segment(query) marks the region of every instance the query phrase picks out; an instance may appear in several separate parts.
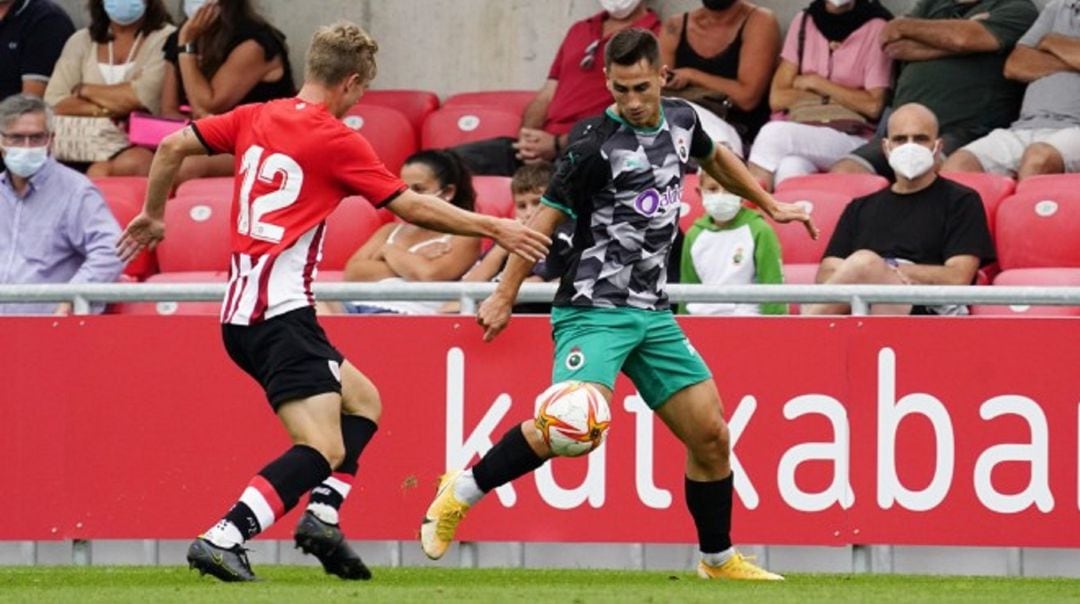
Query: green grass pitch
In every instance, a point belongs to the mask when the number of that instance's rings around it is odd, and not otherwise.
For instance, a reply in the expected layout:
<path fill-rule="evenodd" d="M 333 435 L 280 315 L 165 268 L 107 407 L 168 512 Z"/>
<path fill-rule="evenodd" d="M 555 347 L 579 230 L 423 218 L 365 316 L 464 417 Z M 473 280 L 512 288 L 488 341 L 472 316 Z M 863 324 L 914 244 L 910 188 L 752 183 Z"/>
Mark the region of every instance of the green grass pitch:
<path fill-rule="evenodd" d="M 827 602 L 831 604 L 846 602 L 1008 602 L 1012 604 L 1055 602 L 1080 602 L 1080 581 L 1063 579 L 926 577 L 886 575 L 790 575 L 784 583 L 704 582 L 689 572 L 623 571 L 592 570 L 376 568 L 373 582 L 346 582 L 324 575 L 318 567 L 264 566 L 255 569 L 264 581 L 254 584 L 223 584 L 181 567 L 0 567 L 0 602 L 144 603 L 151 602 L 218 603 L 276 602 L 328 604 L 334 602 L 419 602 L 430 604 L 449 602 L 558 602 L 562 603 L 707 602 Z"/>

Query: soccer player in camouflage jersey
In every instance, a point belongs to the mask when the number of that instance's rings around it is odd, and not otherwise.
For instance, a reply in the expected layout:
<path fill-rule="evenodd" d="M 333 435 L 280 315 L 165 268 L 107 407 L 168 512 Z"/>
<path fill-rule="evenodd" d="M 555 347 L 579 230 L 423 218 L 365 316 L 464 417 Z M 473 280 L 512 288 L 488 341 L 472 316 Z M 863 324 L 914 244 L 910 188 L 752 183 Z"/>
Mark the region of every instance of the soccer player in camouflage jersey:
<path fill-rule="evenodd" d="M 605 74 L 615 102 L 601 117 L 580 123 L 530 226 L 548 234 L 567 218 L 577 218 L 573 257 L 558 289 L 552 314 L 555 349 L 553 381 L 580 380 L 596 385 L 610 402 L 617 372 L 625 371 L 649 405 L 688 449 L 684 494 L 697 529 L 702 557 L 696 572 L 703 578 L 775 580 L 783 578 L 755 565 L 732 548 L 730 533 L 733 491 L 729 432 L 711 373 L 675 321 L 665 293 L 667 253 L 677 233 L 682 180 L 691 156 L 728 190 L 750 200 L 777 222 L 803 221 L 812 237 L 818 234 L 809 217 L 800 207 L 776 201 L 756 183 L 739 159 L 706 136 L 690 106 L 680 100 L 660 98 L 668 68 L 660 66 L 658 42 L 652 33 L 636 28 L 616 34 L 605 51 Z M 540 467 L 552 454 L 529 420 L 512 428 L 474 467 L 445 475 L 421 525 L 421 546 L 430 558 L 444 555 L 465 512 L 491 490 Z M 489 341 L 507 326 L 516 294 L 533 263 L 513 255 L 495 292 L 480 307 L 477 318 Z"/>

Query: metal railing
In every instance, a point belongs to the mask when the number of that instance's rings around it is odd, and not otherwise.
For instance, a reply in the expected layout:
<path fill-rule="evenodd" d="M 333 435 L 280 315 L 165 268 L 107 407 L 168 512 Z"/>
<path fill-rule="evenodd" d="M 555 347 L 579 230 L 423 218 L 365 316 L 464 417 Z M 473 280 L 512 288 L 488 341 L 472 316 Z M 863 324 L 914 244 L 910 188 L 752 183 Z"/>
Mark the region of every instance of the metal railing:
<path fill-rule="evenodd" d="M 867 315 L 872 304 L 882 303 L 928 305 L 956 304 L 971 305 L 1080 305 L 1080 287 L 852 285 L 751 285 L 729 286 L 675 284 L 666 287 L 672 302 L 743 303 L 850 303 L 854 315 Z M 224 297 L 226 285 L 222 283 L 123 283 L 117 284 L 44 284 L 0 285 L 0 303 L 72 302 L 75 314 L 89 314 L 92 302 L 215 301 Z M 413 283 L 405 282 L 377 283 L 317 283 L 312 287 L 318 299 L 326 301 L 383 301 L 392 300 L 433 301 L 460 300 L 462 313 L 473 313 L 478 302 L 494 292 L 495 283 L 439 282 Z M 518 298 L 519 302 L 551 302 L 556 289 L 556 284 L 524 283 Z"/>

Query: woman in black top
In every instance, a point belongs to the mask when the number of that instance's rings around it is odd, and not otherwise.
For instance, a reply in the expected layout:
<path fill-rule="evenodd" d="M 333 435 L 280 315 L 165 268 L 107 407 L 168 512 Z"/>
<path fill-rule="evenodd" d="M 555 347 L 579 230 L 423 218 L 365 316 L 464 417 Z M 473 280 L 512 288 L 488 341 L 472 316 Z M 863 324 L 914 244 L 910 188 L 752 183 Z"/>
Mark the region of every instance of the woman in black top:
<path fill-rule="evenodd" d="M 702 0 L 703 7 L 667 18 L 660 37 L 662 62 L 672 68 L 672 75 L 665 93 L 695 101 L 714 111 L 737 129 L 747 144 L 769 117 L 767 94 L 780 49 L 780 29 L 775 15 L 769 10 L 743 0 Z M 716 97 L 726 98 L 722 108 L 710 100 Z"/>
<path fill-rule="evenodd" d="M 228 111 L 239 105 L 293 96 L 296 91 L 290 67 L 284 35 L 255 11 L 250 0 L 183 0 L 183 9 L 188 18 L 165 44 L 166 70 L 162 92 L 162 112 L 165 116 L 198 118 Z M 232 175 L 234 170 L 232 155 L 186 158 L 178 176 L 177 182 L 203 177 Z"/>

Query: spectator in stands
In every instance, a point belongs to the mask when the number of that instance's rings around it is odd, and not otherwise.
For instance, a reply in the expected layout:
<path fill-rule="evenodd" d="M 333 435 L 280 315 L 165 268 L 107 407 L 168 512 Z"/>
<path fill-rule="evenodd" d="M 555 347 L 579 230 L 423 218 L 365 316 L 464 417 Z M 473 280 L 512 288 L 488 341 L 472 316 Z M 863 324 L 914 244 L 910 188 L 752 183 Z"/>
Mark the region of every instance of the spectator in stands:
<path fill-rule="evenodd" d="M 515 208 L 514 218 L 526 225 L 540 204 L 540 199 L 547 188 L 553 172 L 553 165 L 548 162 L 525 164 L 516 170 L 510 182 L 510 186 Z M 461 277 L 462 282 L 484 282 L 496 280 L 503 269 L 509 257 L 508 251 L 495 244 L 483 254 L 478 262 Z M 566 249 L 565 244 L 560 247 L 560 238 L 555 236 L 548 257 L 538 263 L 527 281 L 544 281 L 558 278 L 561 274 L 546 277 L 547 271 L 555 269 L 556 263 L 551 260 L 560 255 L 560 250 Z M 454 301 L 445 303 L 439 310 L 444 313 L 460 313 L 460 302 Z"/>
<path fill-rule="evenodd" d="M 773 229 L 759 213 L 743 206 L 740 196 L 728 192 L 708 173 L 701 171 L 698 190 L 707 214 L 694 222 L 686 234 L 681 257 L 681 283 L 714 285 L 777 284 L 783 283 L 782 265 L 779 241 Z M 706 315 L 736 315 L 787 314 L 787 304 L 680 303 L 680 312 Z"/>
<path fill-rule="evenodd" d="M 123 266 L 114 249 L 121 230 L 99 192 L 85 176 L 58 163 L 47 155 L 51 139 L 52 112 L 41 98 L 18 93 L 0 102 L 0 135 L 5 171 L 0 177 L 0 243 L 0 284 L 113 282 L 120 276 Z M 18 304 L 0 304 L 0 314 L 70 314 L 71 303 L 22 303 Z M 103 305 L 93 309 L 100 313 Z"/>
<path fill-rule="evenodd" d="M 1080 0 L 1053 0 L 1044 8 L 1035 24 L 1020 40 L 1006 62 L 1004 75 L 1011 79 L 1028 83 L 1019 119 L 1007 129 L 997 129 L 950 156 L 943 169 L 970 172 L 991 172 L 1021 178 L 1041 174 L 1080 171 Z"/>
<path fill-rule="evenodd" d="M 481 240 L 473 237 L 446 234 L 403 222 L 396 222 L 383 226 L 364 243 L 350 259 L 345 268 L 345 280 L 352 281 L 453 281 L 460 279 L 476 262 L 480 255 Z M 423 150 L 409 157 L 401 169 L 402 180 L 415 192 L 436 196 L 464 210 L 473 211 L 476 197 L 469 170 L 454 152 L 446 150 Z M 426 314 L 438 312 L 441 302 L 380 301 L 346 304 L 346 310 L 360 314 L 375 313 Z"/>
<path fill-rule="evenodd" d="M 294 96 L 296 92 L 290 66 L 284 34 L 268 23 L 253 7 L 251 0 L 183 0 L 183 8 L 187 18 L 167 40 L 165 46 L 166 63 L 161 103 L 162 114 L 168 117 L 185 117 L 198 118 L 227 111 L 238 105 Z M 190 157 L 185 160 L 176 179 L 177 184 L 195 178 L 233 175 L 233 156 L 223 154 L 203 157 Z"/>
<path fill-rule="evenodd" d="M 168 36 L 175 30 L 162 0 L 90 0 L 88 4 L 90 15 L 90 27 L 75 32 L 67 42 L 46 89 L 45 98 L 59 117 L 106 117 L 122 123 L 133 111 L 159 112 L 164 71 L 163 47 Z M 122 147 L 125 138 L 121 128 L 107 135 L 111 138 L 120 137 L 121 149 L 103 161 L 95 161 L 86 169 L 89 176 L 147 175 L 153 154 L 151 150 L 132 146 Z M 57 144 L 61 149 L 69 145 L 63 138 L 91 136 L 90 130 L 74 126 L 79 120 L 66 120 L 72 127 L 71 132 L 61 128 Z M 74 147 L 80 142 L 73 139 L 70 144 Z M 106 136 L 98 130 L 96 136 Z"/>
<path fill-rule="evenodd" d="M 892 106 L 897 107 L 910 103 L 919 103 L 928 107 L 940 120 L 943 154 L 947 155 L 996 128 L 1006 126 L 1016 118 L 1023 87 L 1004 78 L 1003 67 L 1008 54 L 1039 13 L 1030 0 L 921 0 L 907 17 L 891 20 L 880 35 L 885 53 L 903 63 L 896 86 Z M 833 166 L 832 171 L 844 173 L 876 173 L 891 178 L 892 174 L 879 135 Z"/>
<path fill-rule="evenodd" d="M 836 284 L 870 283 L 877 284 L 969 285 L 973 283 L 979 267 L 993 261 L 995 253 L 981 199 L 975 191 L 937 175 L 935 167 L 942 145 L 935 116 L 924 105 L 910 104 L 899 107 L 890 117 L 884 152 L 897 177 L 892 187 L 854 200 L 845 208 L 826 250 L 816 278 L 817 283 Z M 966 307 L 956 305 L 929 307 L 890 304 L 872 306 L 873 314 L 966 314 Z M 847 304 L 816 304 L 803 306 L 803 314 L 846 314 L 850 310 Z"/>
<path fill-rule="evenodd" d="M 0 99 L 19 93 L 43 96 L 55 64 L 66 41 L 74 31 L 73 23 L 65 11 L 51 0 L 0 0 L 0 76 Z"/>
<path fill-rule="evenodd" d="M 553 160 L 566 145 L 571 127 L 581 119 L 600 114 L 612 102 L 603 71 L 603 57 L 608 40 L 618 32 L 631 27 L 659 31 L 660 19 L 639 0 L 599 0 L 604 11 L 573 24 L 568 31 L 550 68 L 547 80 L 525 110 L 518 138 L 502 137 L 461 145 L 455 149 L 475 174 L 511 176 L 522 164 Z"/>
<path fill-rule="evenodd" d="M 877 0 L 813 0 L 806 10 L 796 16 L 787 33 L 780 65 L 773 78 L 770 96 L 771 109 L 779 113 L 761 131 L 755 140 L 750 157 L 750 170 L 767 190 L 789 177 L 827 170 L 842 157 L 861 146 L 873 135 L 892 81 L 892 60 L 879 45 L 880 34 L 892 16 Z"/>
<path fill-rule="evenodd" d="M 769 110 L 766 96 L 780 49 L 780 29 L 775 15 L 769 10 L 744 0 L 702 0 L 703 7 L 666 18 L 660 38 L 662 63 L 672 68 L 665 94 L 685 98 L 709 109 L 735 127 L 745 142 L 751 141 L 768 118 Z"/>

